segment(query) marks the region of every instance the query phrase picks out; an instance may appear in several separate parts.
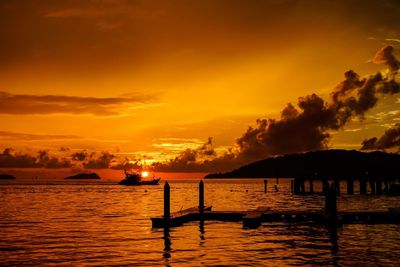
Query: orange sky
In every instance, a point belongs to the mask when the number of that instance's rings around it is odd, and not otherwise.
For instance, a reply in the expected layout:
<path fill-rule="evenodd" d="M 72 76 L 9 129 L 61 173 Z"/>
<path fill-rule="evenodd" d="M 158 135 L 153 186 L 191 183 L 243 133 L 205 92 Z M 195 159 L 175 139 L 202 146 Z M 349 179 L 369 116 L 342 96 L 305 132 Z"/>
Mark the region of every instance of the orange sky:
<path fill-rule="evenodd" d="M 4 1 L 0 3 L 0 29 L 2 34 L 0 45 L 0 104 L 0 148 L 12 147 L 15 153 L 35 153 L 39 150 L 46 150 L 50 155 L 69 158 L 72 153 L 84 150 L 88 153 L 110 152 L 117 158 L 126 157 L 132 161 L 145 158 L 148 164 L 173 158 L 187 148 L 196 149 L 213 136 L 213 148 L 220 154 L 232 145 L 259 118 L 277 118 L 288 102 L 296 103 L 298 97 L 316 93 L 327 100 L 331 91 L 343 78 L 343 73 L 351 68 L 363 76 L 386 68 L 370 62 L 376 52 L 385 45 L 394 45 L 396 55 L 400 44 L 399 22 L 400 6 L 395 0 L 375 1 L 284 1 L 237 1 L 233 0 L 201 1 L 129 1 L 118 0 L 66 1 Z M 361 124 L 356 120 L 337 131 L 333 131 L 329 143 L 332 148 L 352 148 L 359 149 L 363 140 L 381 134 L 398 119 L 396 112 L 399 108 L 396 96 L 389 96 L 368 112 L 365 120 Z"/>

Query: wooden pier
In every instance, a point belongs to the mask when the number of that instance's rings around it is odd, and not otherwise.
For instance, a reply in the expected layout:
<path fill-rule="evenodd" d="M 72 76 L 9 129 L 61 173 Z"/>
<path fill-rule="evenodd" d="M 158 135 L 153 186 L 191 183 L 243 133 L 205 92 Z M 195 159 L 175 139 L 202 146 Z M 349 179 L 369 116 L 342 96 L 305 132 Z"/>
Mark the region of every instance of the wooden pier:
<path fill-rule="evenodd" d="M 382 178 L 377 175 L 372 175 L 367 173 L 362 177 L 354 178 L 344 177 L 342 180 L 336 177 L 332 178 L 323 178 L 318 175 L 303 177 L 299 177 L 291 178 L 291 187 L 290 191 L 294 194 L 298 195 L 307 194 L 320 193 L 314 190 L 314 182 L 321 182 L 323 186 L 322 187 L 323 189 L 321 193 L 324 193 L 325 185 L 326 183 L 333 182 L 336 184 L 336 192 L 339 196 L 342 192 L 340 190 L 340 183 L 345 182 L 347 190 L 347 195 L 353 195 L 355 192 L 355 182 L 357 182 L 359 190 L 359 194 L 364 195 L 369 194 L 373 195 L 394 194 L 398 194 L 400 180 L 396 178 Z"/>
<path fill-rule="evenodd" d="M 357 224 L 361 223 L 368 224 L 396 224 L 400 223 L 400 208 L 390 208 L 385 211 L 346 211 L 338 212 L 336 199 L 338 194 L 337 185 L 339 184 L 335 182 L 330 183 L 326 182 L 323 189 L 325 196 L 325 205 L 324 209 L 312 210 L 287 210 L 281 211 L 277 210 L 273 210 L 268 207 L 260 207 L 254 210 L 244 211 L 212 211 L 212 206 L 204 206 L 204 183 L 200 180 L 199 187 L 199 206 L 171 213 L 170 212 L 170 188 L 168 182 L 165 183 L 164 190 L 164 215 L 152 218 L 152 228 L 163 228 L 176 227 L 192 221 L 219 221 L 242 222 L 244 228 L 257 228 L 264 222 L 300 223 L 323 224 L 336 227 L 342 224 Z M 266 193 L 266 183 L 264 183 L 264 189 Z M 295 187 L 296 182 L 291 184 Z"/>

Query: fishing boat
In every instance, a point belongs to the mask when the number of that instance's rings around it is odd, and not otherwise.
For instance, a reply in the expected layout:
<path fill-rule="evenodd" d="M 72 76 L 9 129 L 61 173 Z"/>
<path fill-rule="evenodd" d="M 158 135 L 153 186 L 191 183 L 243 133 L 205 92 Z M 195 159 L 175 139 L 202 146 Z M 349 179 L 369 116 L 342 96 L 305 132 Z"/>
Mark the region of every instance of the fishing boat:
<path fill-rule="evenodd" d="M 148 176 L 148 172 L 144 171 L 145 172 L 135 172 L 131 173 L 125 170 L 125 178 L 118 183 L 121 185 L 158 185 L 161 178 L 157 178 L 153 177 L 152 180 L 144 180 L 143 178 Z"/>

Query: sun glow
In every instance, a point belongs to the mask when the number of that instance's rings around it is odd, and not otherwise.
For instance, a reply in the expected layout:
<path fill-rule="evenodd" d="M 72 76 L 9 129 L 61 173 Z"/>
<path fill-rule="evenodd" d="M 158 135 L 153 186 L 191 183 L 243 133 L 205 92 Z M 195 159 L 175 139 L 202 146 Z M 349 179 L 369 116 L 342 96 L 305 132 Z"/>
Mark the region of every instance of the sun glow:
<path fill-rule="evenodd" d="M 148 177 L 149 173 L 146 171 L 145 171 L 141 173 L 143 177 Z"/>

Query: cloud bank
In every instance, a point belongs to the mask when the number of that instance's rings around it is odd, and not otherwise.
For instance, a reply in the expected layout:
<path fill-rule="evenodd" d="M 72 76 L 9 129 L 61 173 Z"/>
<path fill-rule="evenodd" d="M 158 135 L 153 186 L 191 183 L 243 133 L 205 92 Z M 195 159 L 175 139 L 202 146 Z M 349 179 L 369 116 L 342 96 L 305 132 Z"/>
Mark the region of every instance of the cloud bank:
<path fill-rule="evenodd" d="M 72 167 L 70 160 L 49 155 L 48 151 L 39 151 L 36 157 L 35 156 L 23 153 L 15 153 L 12 148 L 6 148 L 0 155 L 0 168 L 46 168 L 53 169 L 64 168 L 68 168 Z"/>
<path fill-rule="evenodd" d="M 78 139 L 81 137 L 74 135 L 59 135 L 39 134 L 34 134 L 20 133 L 5 131 L 0 131 L 0 140 L 24 140 L 28 141 L 49 140 L 59 140 L 74 139 Z"/>
<path fill-rule="evenodd" d="M 39 95 L 17 94 L 13 94 L 5 92 L 0 92 L 0 114 L 21 115 L 33 115 L 60 114 L 72 114 L 76 115 L 85 114 L 89 114 L 99 116 L 109 116 L 122 115 L 124 110 L 124 109 L 135 108 L 142 106 L 154 100 L 154 96 L 146 95 L 138 95 L 126 97 L 118 97 L 106 98 L 90 97 L 55 95 Z"/>

